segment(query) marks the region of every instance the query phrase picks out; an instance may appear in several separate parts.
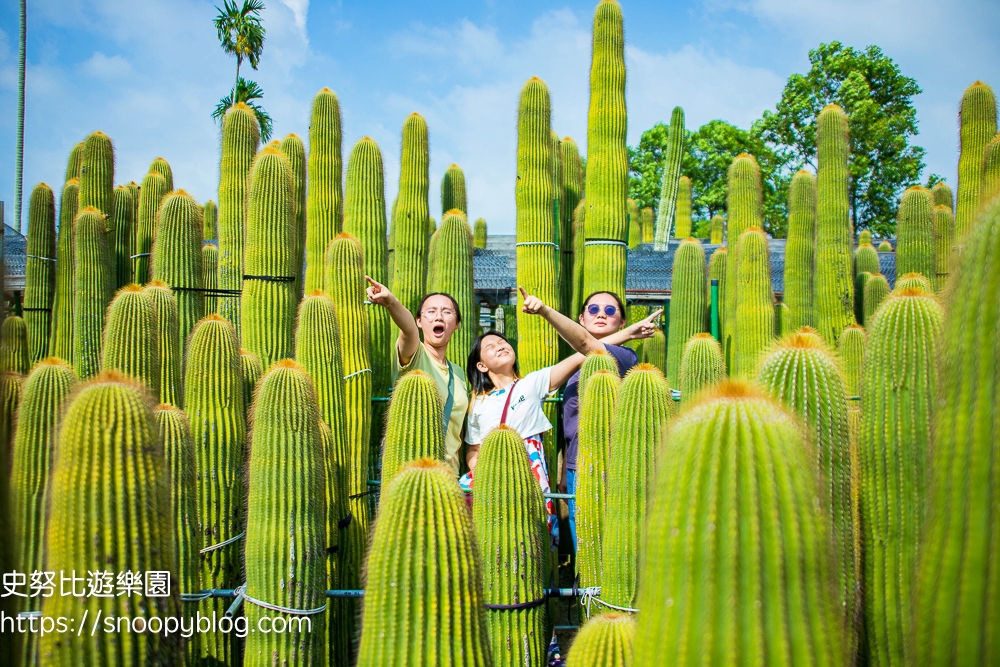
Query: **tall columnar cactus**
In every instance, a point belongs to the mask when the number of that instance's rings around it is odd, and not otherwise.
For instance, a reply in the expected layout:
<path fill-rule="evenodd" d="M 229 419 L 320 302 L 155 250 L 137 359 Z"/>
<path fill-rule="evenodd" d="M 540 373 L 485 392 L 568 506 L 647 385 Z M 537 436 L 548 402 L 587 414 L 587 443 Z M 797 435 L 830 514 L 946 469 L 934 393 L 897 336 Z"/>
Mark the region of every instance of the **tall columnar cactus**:
<path fill-rule="evenodd" d="M 867 336 L 865 329 L 857 324 L 846 327 L 842 333 L 838 342 L 838 352 L 840 369 L 842 374 L 845 394 L 850 402 L 849 406 L 858 407 L 860 394 L 861 379 Z"/>
<path fill-rule="evenodd" d="M 724 292 L 725 316 L 720 318 L 723 349 L 728 368 L 732 363 L 734 358 L 734 344 L 736 317 L 736 297 L 739 292 L 736 268 L 737 245 L 743 233 L 751 227 L 762 228 L 763 224 L 761 179 L 759 165 L 753 156 L 745 153 L 737 156 L 731 164 L 728 171 L 727 202 L 728 249 L 726 274 L 731 280 L 724 290 L 720 290 L 720 294 Z"/>
<path fill-rule="evenodd" d="M 710 226 L 710 243 L 717 245 L 724 243 L 724 237 L 725 221 L 722 215 L 716 215 L 711 219 Z"/>
<path fill-rule="evenodd" d="M 209 290 L 205 294 L 203 301 L 204 314 L 206 315 L 218 312 L 218 302 L 221 298 L 211 294 L 218 289 L 218 249 L 216 245 L 212 243 L 204 243 L 201 248 L 202 258 L 202 285 L 204 290 Z"/>
<path fill-rule="evenodd" d="M 370 342 L 369 321 L 363 304 L 365 283 L 361 244 L 351 235 L 343 233 L 331 242 L 326 255 L 326 293 L 334 304 L 340 336 L 340 356 L 343 364 L 344 400 L 348 453 L 346 495 L 355 497 L 350 499 L 351 521 L 347 528 L 346 543 L 340 550 L 343 569 L 340 584 L 346 588 L 360 586 L 360 574 L 365 561 L 370 513 L 366 495 L 360 495 L 368 491 L 367 480 L 369 457 L 371 417 L 372 375 L 370 360 Z M 344 622 L 351 622 L 354 617 L 347 609 Z"/>
<path fill-rule="evenodd" d="M 601 369 L 593 373 L 580 394 L 576 499 L 576 523 L 577 529 L 576 566 L 579 583 L 582 587 L 600 586 L 602 579 L 601 561 L 603 538 L 605 531 L 604 508 L 607 501 L 608 461 L 614 411 L 621 382 L 617 367 Z"/>
<path fill-rule="evenodd" d="M 913 664 L 923 667 L 996 664 L 997 618 L 992 612 L 1000 598 L 997 587 L 996 528 L 1000 522 L 996 501 L 998 484 L 996 465 L 998 440 L 993 426 L 1000 407 L 997 370 L 1000 366 L 996 341 L 997 307 L 996 285 L 1000 274 L 1000 205 L 995 203 L 984 209 L 966 240 L 962 261 L 956 267 L 953 295 L 940 339 L 940 382 L 934 422 L 933 441 L 928 451 L 926 513 L 922 528 L 919 565 L 914 602 Z"/>
<path fill-rule="evenodd" d="M 73 335 L 73 363 L 78 377 L 85 379 L 97 373 L 100 367 L 102 334 L 104 328 L 105 312 L 112 297 L 113 287 L 113 273 L 107 241 L 104 216 L 94 207 L 86 207 L 81 210 L 74 224 L 75 250 L 75 291 Z"/>
<path fill-rule="evenodd" d="M 153 412 L 164 451 L 166 467 L 169 472 L 173 529 L 173 550 L 177 559 L 176 583 L 182 593 L 195 593 L 201 591 L 200 550 L 202 546 L 202 537 L 199 531 L 197 488 L 197 470 L 196 455 L 187 415 L 176 406 L 160 403 Z M 200 635 L 196 633 L 185 642 L 186 665 L 197 665 L 200 654 Z M 191 610 L 196 614 L 196 603 L 187 603 Z"/>
<path fill-rule="evenodd" d="M 244 506 L 245 490 L 243 467 L 246 454 L 246 420 L 238 340 L 233 326 L 219 314 L 206 316 L 195 328 L 188 346 L 185 369 L 185 409 L 189 419 L 196 456 L 199 533 L 205 550 L 201 560 L 201 584 L 204 589 L 234 588 L 242 582 L 242 565 L 243 544 L 240 537 L 244 530 Z M 232 665 L 235 642 L 230 635 L 219 633 L 202 634 L 202 657 Z M 208 599 L 202 603 L 201 614 L 224 614 L 230 603 L 220 599 Z"/>
<path fill-rule="evenodd" d="M 520 435 L 513 429 L 503 425 L 486 435 L 476 469 L 475 492 L 473 498 L 473 523 L 479 547 L 483 556 L 483 583 L 487 628 L 495 667 L 545 664 L 548 641 L 546 634 L 546 613 L 544 585 L 549 546 L 542 491 L 534 475 Z"/>
<path fill-rule="evenodd" d="M 585 240 L 586 236 L 585 225 L 587 207 L 585 198 L 581 198 L 574 211 L 573 230 L 573 246 L 574 258 L 572 288 L 573 292 L 572 301 L 572 312 L 570 316 L 575 318 L 582 312 L 583 300 L 587 296 L 584 291 Z"/>
<path fill-rule="evenodd" d="M 562 212 L 565 205 L 564 200 L 564 191 L 561 185 L 563 181 L 562 172 L 563 168 L 562 159 L 561 143 L 558 135 L 554 130 L 550 130 L 551 160 L 551 168 L 553 193 L 552 211 L 555 242 L 557 246 L 557 266 L 559 270 L 558 276 L 560 280 L 562 275 L 561 268 L 561 248 L 564 241 L 563 234 Z M 560 283 L 560 297 L 562 287 Z M 560 311 L 563 304 L 560 303 Z"/>
<path fill-rule="evenodd" d="M 83 151 L 86 142 L 78 142 L 72 148 L 68 158 L 64 181 L 68 181 L 74 179 L 79 179 L 82 165 Z"/>
<path fill-rule="evenodd" d="M 218 283 L 220 289 L 239 290 L 243 288 L 244 262 L 244 239 L 246 235 L 246 209 L 249 175 L 258 148 L 260 129 L 253 109 L 243 103 L 238 103 L 227 110 L 222 122 L 222 149 L 218 198 L 218 246 L 219 250 Z M 219 313 L 234 325 L 239 336 L 241 328 L 241 298 L 227 298 L 220 301 Z"/>
<path fill-rule="evenodd" d="M 950 211 L 954 212 L 954 200 L 952 190 L 944 180 L 936 184 L 931 188 L 932 196 L 935 206 L 939 206 L 943 205 L 948 207 Z"/>
<path fill-rule="evenodd" d="M 586 214 L 584 263 L 588 268 L 583 277 L 585 295 L 598 291 L 607 291 L 617 295 L 624 302 L 626 262 L 626 201 L 628 194 L 628 162 L 626 142 L 627 116 L 626 110 L 623 20 L 621 8 L 615 0 L 600 0 L 594 14 L 588 121 L 586 176 L 587 210 Z"/>
<path fill-rule="evenodd" d="M 457 302 L 464 321 L 454 334 L 448 347 L 447 356 L 450 361 L 464 368 L 473 341 L 477 334 L 478 322 L 478 308 L 474 293 L 473 276 L 473 258 L 472 235 L 465 217 L 460 211 L 454 209 L 445 216 L 440 229 L 435 233 L 439 237 L 438 250 L 438 266 L 433 275 L 435 280 L 428 283 L 428 292 L 443 292 L 451 295 Z M 525 363 L 522 359 L 521 364 L 523 369 Z"/>
<path fill-rule="evenodd" d="M 183 407 L 183 385 L 182 364 L 184 357 L 182 353 L 183 343 L 179 334 L 179 322 L 177 301 L 171 289 L 162 281 L 151 281 L 143 289 L 151 298 L 154 306 L 156 327 L 156 339 L 158 344 L 159 372 L 159 386 L 154 393 L 158 395 L 159 402 Z"/>
<path fill-rule="evenodd" d="M 881 274 L 876 274 L 869 277 L 865 284 L 864 301 L 864 316 L 863 325 L 868 326 L 873 316 L 890 292 L 889 285 L 886 278 Z"/>
<path fill-rule="evenodd" d="M 987 144 L 993 139 L 997 132 L 997 104 L 995 95 L 990 86 L 980 81 L 976 81 L 966 89 L 962 97 L 959 115 L 960 133 L 960 149 L 957 192 L 955 237 L 957 244 L 964 245 L 964 238 L 971 228 L 980 207 L 983 160 Z"/>
<path fill-rule="evenodd" d="M 668 430 L 651 500 L 642 570 L 634 665 L 761 664 L 805 663 L 829 666 L 847 664 L 836 602 L 836 577 L 830 549 L 828 513 L 814 504 L 822 489 L 798 420 L 759 390 L 741 382 L 726 382 L 685 411 Z"/>
<path fill-rule="evenodd" d="M 936 284 L 939 291 L 943 289 L 952 270 L 952 252 L 954 243 L 955 223 L 951 208 L 945 205 L 939 205 L 934 208 L 935 222 L 935 237 L 936 243 L 935 250 Z"/>
<path fill-rule="evenodd" d="M 289 134 L 281 141 L 280 149 L 288 161 L 292 173 L 293 195 L 295 209 L 294 216 L 294 226 L 295 242 L 292 260 L 296 282 L 296 294 L 301 294 L 303 290 L 302 274 L 304 261 L 306 225 L 306 159 L 305 148 L 301 138 L 294 134 Z"/>
<path fill-rule="evenodd" d="M 686 136 L 684 110 L 678 106 L 673 109 L 668 130 L 668 143 L 664 160 L 664 168 L 654 233 L 655 250 L 666 251 L 671 230 L 674 223 L 684 147 Z M 624 83 L 624 69 L 621 77 Z"/>
<path fill-rule="evenodd" d="M 850 176 L 847 163 L 850 149 L 847 116 L 839 106 L 829 105 L 822 110 L 817 119 L 816 130 L 818 163 L 817 176 L 817 222 L 815 259 L 816 273 L 814 284 L 814 305 L 816 316 L 816 327 L 828 345 L 835 345 L 842 330 L 854 321 L 854 285 L 851 262 L 851 229 L 848 194 Z"/>
<path fill-rule="evenodd" d="M 824 486 L 819 498 L 830 521 L 834 537 L 838 596 L 837 600 L 848 655 L 855 656 L 858 640 L 857 624 L 861 605 L 860 546 L 858 531 L 857 499 L 859 490 L 852 481 L 856 478 L 851 452 L 851 442 L 848 423 L 848 405 L 841 373 L 831 350 L 812 328 L 804 328 L 784 338 L 764 359 L 757 376 L 758 383 L 805 422 L 812 443 L 815 447 L 811 449 L 817 479 L 830 480 Z"/>
<path fill-rule="evenodd" d="M 313 99 L 309 131 L 308 180 L 306 246 L 306 269 L 304 285 L 306 293 L 323 288 L 325 255 L 328 245 L 341 230 L 343 214 L 342 155 L 342 129 L 339 101 L 335 93 L 327 88 L 322 88 Z"/>
<path fill-rule="evenodd" d="M 87 596 L 57 595 L 44 598 L 41 612 L 46 616 L 73 618 L 129 618 L 133 622 L 159 617 L 160 621 L 180 611 L 174 543 L 174 527 L 171 514 L 170 475 L 150 407 L 150 397 L 144 388 L 111 370 L 81 388 L 68 407 L 60 428 L 48 490 L 49 518 L 46 529 L 46 569 L 64 571 L 168 572 L 170 591 L 167 597 L 132 595 Z M 145 633 L 96 633 L 69 641 L 55 633 L 42 635 L 39 642 L 39 665 L 99 664 L 116 655 L 121 664 L 176 664 L 180 663 L 181 637 Z"/>
<path fill-rule="evenodd" d="M 423 458 L 443 459 L 443 449 L 442 406 L 437 386 L 431 377 L 421 371 L 413 371 L 400 377 L 393 391 L 386 422 L 382 471 L 382 482 L 388 484 L 398 471 L 413 461 Z M 477 491 L 479 487 L 479 480 L 477 476 Z"/>
<path fill-rule="evenodd" d="M 119 289 L 132 281 L 132 240 L 135 224 L 136 204 L 134 194 L 131 188 L 127 186 L 117 186 L 114 190 L 115 211 L 112 226 L 113 232 L 110 238 L 113 242 L 111 248 L 115 274 L 115 289 Z"/>
<path fill-rule="evenodd" d="M 653 244 L 655 217 L 652 207 L 646 207 L 641 210 L 641 212 L 643 235 L 643 239 L 642 243 L 647 244 Z"/>
<path fill-rule="evenodd" d="M 21 387 L 21 375 L 5 372 L 0 374 L 0 453 L 0 528 L 4 535 L 10 535 L 16 528 L 16 520 L 13 514 L 9 497 L 10 493 L 10 473 L 17 405 Z M 17 664 L 19 655 L 27 648 L 19 635 L 13 632 L 0 634 L 0 648 L 8 655 L 13 656 L 12 661 Z M 6 573 L 14 571 L 18 568 L 16 548 L 12 540 L 6 538 L 0 542 L 0 565 Z M 0 599 L 0 610 L 7 618 L 14 618 L 19 610 L 21 603 L 17 597 L 9 595 Z"/>
<path fill-rule="evenodd" d="M 3 370 L 0 374 L 0 417 L 0 422 L 4 425 L 0 431 L 0 451 L 4 452 L 4 473 L 5 477 L 3 482 L 5 511 L 7 513 L 9 486 L 9 469 L 21 394 L 25 376 L 20 373 Z"/>
<path fill-rule="evenodd" d="M 218 211 L 216 203 L 212 200 L 207 200 L 203 207 L 203 241 L 213 240 L 217 240 L 217 223 Z"/>
<path fill-rule="evenodd" d="M 486 249 L 487 243 L 487 226 L 486 222 L 483 218 L 479 218 L 474 222 L 473 237 L 473 246 L 477 249 Z"/>
<path fill-rule="evenodd" d="M 55 221 L 56 209 L 53 191 L 46 183 L 40 183 L 33 188 L 29 201 L 28 228 L 25 261 L 25 281 L 23 311 L 28 331 L 28 344 L 31 362 L 37 362 L 48 355 L 57 267 L 56 260 L 56 236 Z"/>
<path fill-rule="evenodd" d="M 880 265 L 877 250 L 869 243 L 860 243 L 854 253 L 854 258 L 855 274 L 859 274 L 863 272 L 867 272 L 871 274 L 875 274 L 880 272 Z"/>
<path fill-rule="evenodd" d="M 721 349 L 717 341 L 708 333 L 700 333 L 691 337 L 686 343 L 679 371 L 679 385 L 682 405 L 688 404 L 703 390 L 713 386 L 722 381 L 725 376 L 725 369 Z"/>
<path fill-rule="evenodd" d="M 248 467 L 246 546 L 246 617 L 253 628 L 264 617 L 270 617 L 273 626 L 276 612 L 263 605 L 276 605 L 301 611 L 321 610 L 326 608 L 327 509 L 325 503 L 316 501 L 326 496 L 319 409 L 313 385 L 303 367 L 291 359 L 280 360 L 261 380 L 252 415 L 253 428 Z M 288 633 L 251 633 L 247 635 L 244 665 L 265 667 L 277 663 L 325 664 L 325 614 L 313 613 L 310 627 L 290 625 Z M 290 621 L 295 615 L 277 611 L 278 616 Z"/>
<path fill-rule="evenodd" d="M 95 131 L 85 139 L 81 162 L 79 200 L 79 208 L 95 207 L 109 222 L 114 214 L 114 152 L 111 139 L 101 131 Z"/>
<path fill-rule="evenodd" d="M 439 266 L 439 262 L 437 259 L 437 248 L 439 236 L 437 228 L 431 233 L 428 239 L 427 270 L 426 281 L 427 291 L 433 291 L 433 287 L 436 279 L 436 271 Z"/>
<path fill-rule="evenodd" d="M 157 393 L 160 388 L 160 362 L 156 312 L 152 297 L 137 284 L 130 284 L 119 291 L 108 308 L 102 351 L 101 369 L 117 371 L 139 382 L 152 392 Z"/>
<path fill-rule="evenodd" d="M 674 234 L 674 238 L 683 239 L 687 238 L 691 235 L 692 223 L 692 188 L 691 179 L 686 176 L 681 176 L 678 185 L 678 193 Z"/>
<path fill-rule="evenodd" d="M 143 178 L 140 190 L 138 211 L 131 242 L 131 281 L 141 284 L 148 282 L 151 278 L 150 272 L 153 240 L 156 228 L 156 222 L 162 202 L 170 192 L 162 175 L 157 172 L 150 172 Z"/>
<path fill-rule="evenodd" d="M 608 612 L 593 617 L 584 624 L 574 639 L 567 656 L 566 667 L 628 667 L 633 664 L 633 649 L 636 627 L 636 622 L 628 613 Z"/>
<path fill-rule="evenodd" d="M 871 231 L 866 229 L 867 230 L 861 230 L 858 235 L 858 246 L 864 245 L 866 244 L 871 245 L 872 239 Z"/>
<path fill-rule="evenodd" d="M 402 132 L 402 148 L 399 187 L 392 223 L 394 265 L 390 287 L 392 292 L 410 312 L 416 314 L 417 305 L 425 293 L 428 264 L 428 249 L 429 237 L 427 233 L 429 174 L 429 150 L 427 124 L 422 116 L 413 112 L 404 122 Z"/>
<path fill-rule="evenodd" d="M 204 317 L 203 268 L 201 245 L 202 218 L 196 201 L 183 190 L 178 190 L 163 199 L 158 216 L 155 238 L 152 248 L 152 279 L 163 281 L 174 290 L 178 303 L 179 333 L 182 344 L 186 343 L 192 329 Z"/>
<path fill-rule="evenodd" d="M 717 309 L 719 324 L 719 339 L 723 347 L 724 362 L 726 359 L 725 350 L 726 312 L 726 301 L 728 293 L 728 283 L 729 251 L 726 246 L 715 248 L 709 260 L 709 290 L 711 290 L 711 281 L 718 280 Z M 711 293 L 709 293 L 709 324 L 711 327 Z M 735 254 L 735 244 L 733 250 Z"/>
<path fill-rule="evenodd" d="M 781 302 L 774 302 L 775 322 L 775 335 L 780 336 L 786 335 L 794 332 L 791 326 L 788 304 Z"/>
<path fill-rule="evenodd" d="M 174 184 L 172 170 L 167 160 L 162 157 L 156 157 L 150 165 L 149 171 L 158 173 L 162 175 L 166 181 L 168 193 L 174 191 Z"/>
<path fill-rule="evenodd" d="M 868 641 L 868 663 L 875 666 L 912 664 L 917 654 L 912 652 L 913 625 L 911 615 L 914 604 L 919 602 L 913 586 L 919 555 L 919 539 L 927 486 L 927 458 L 931 448 L 932 412 L 937 400 L 937 341 L 944 314 L 935 298 L 923 290 L 909 289 L 892 294 L 869 323 L 869 335 L 862 380 L 861 426 L 859 440 L 861 538 L 866 547 L 862 552 L 865 627 Z"/>
<path fill-rule="evenodd" d="M 903 193 L 898 213 L 897 226 L 896 269 L 898 275 L 914 272 L 922 274 L 934 285 L 936 270 L 935 215 L 930 191 L 921 186 L 912 186 Z"/>
<path fill-rule="evenodd" d="M 603 534 L 601 566 L 601 599 L 613 605 L 633 607 L 637 591 L 640 546 L 643 540 L 649 492 L 658 457 L 660 441 L 668 420 L 674 410 L 669 387 L 660 371 L 648 364 L 640 364 L 627 373 L 618 395 L 613 418 L 608 463 L 607 499 L 605 505 L 605 517 L 630 517 L 629 521 L 613 520 L 605 523 Z"/>
<path fill-rule="evenodd" d="M 672 290 L 670 304 L 670 319 L 667 337 L 668 348 L 665 375 L 670 386 L 678 386 L 682 358 L 685 347 L 689 339 L 696 334 L 705 331 L 708 317 L 708 288 L 705 255 L 700 240 L 689 238 L 680 244 L 674 255 L 672 273 Z"/>
<path fill-rule="evenodd" d="M 795 174 L 790 185 L 788 205 L 788 231 L 785 252 L 784 285 L 784 300 L 789 310 L 789 327 L 797 329 L 803 326 L 812 326 L 815 322 L 813 295 L 815 238 L 816 228 L 816 180 L 810 172 L 802 170 Z"/>
<path fill-rule="evenodd" d="M 775 334 L 775 313 L 770 271 L 770 255 L 767 239 L 760 228 L 749 228 L 740 238 L 736 247 L 736 255 L 734 288 L 736 305 L 732 328 L 735 341 L 731 360 L 732 374 L 737 377 L 752 377 L 762 353 L 770 346 Z"/>
<path fill-rule="evenodd" d="M 74 178 L 66 182 L 61 193 L 59 216 L 60 220 L 57 243 L 56 282 L 49 350 L 50 354 L 72 363 L 75 290 L 75 278 L 74 227 L 78 209 L 78 180 Z"/>
<path fill-rule="evenodd" d="M 259 356 L 265 371 L 273 362 L 293 356 L 294 322 L 297 301 L 294 260 L 295 245 L 293 183 L 292 173 L 288 161 L 277 147 L 269 145 L 260 152 L 251 169 L 248 186 L 243 285 L 240 308 L 242 327 L 241 344 Z"/>
<path fill-rule="evenodd" d="M 628 219 L 627 244 L 630 249 L 634 248 L 642 243 L 642 230 L 641 226 L 642 222 L 637 202 L 630 197 L 626 203 L 626 207 Z"/>
<path fill-rule="evenodd" d="M 1000 132 L 987 144 L 984 150 L 980 199 L 980 207 L 985 206 L 1000 193 Z"/>
<path fill-rule="evenodd" d="M 575 211 L 583 194 L 583 167 L 576 141 L 569 137 L 564 137 L 560 143 L 562 170 L 562 182 L 554 185 L 562 190 L 560 209 L 561 225 L 559 246 L 560 258 L 561 303 L 563 314 L 575 319 L 578 314 L 574 309 L 574 300 L 576 261 L 583 262 L 582 252 L 578 253 L 578 247 L 582 249 L 582 240 L 578 242 L 575 232 Z"/>
<path fill-rule="evenodd" d="M 457 209 L 468 216 L 465 178 L 463 170 L 456 164 L 451 164 L 445 172 L 441 184 L 442 217 L 453 209 Z"/>
<path fill-rule="evenodd" d="M 867 283 L 873 274 L 867 271 L 861 271 L 855 275 L 855 321 L 864 324 L 864 305 L 863 301 L 864 289 Z"/>
<path fill-rule="evenodd" d="M 261 378 L 264 374 L 264 369 L 258 356 L 252 352 L 244 348 L 240 348 L 241 382 L 244 401 L 246 408 L 246 414 L 248 421 L 252 411 L 255 392 L 258 384 Z"/>
<path fill-rule="evenodd" d="M 471 520 L 459 487 L 450 469 L 441 463 L 430 459 L 422 459 L 399 472 L 383 491 L 379 516 L 374 532 L 366 568 L 365 602 L 363 612 L 358 667 L 402 667 L 430 660 L 436 664 L 446 663 L 458 667 L 488 667 L 492 663 L 485 617 L 482 567 Z M 449 582 L 448 586 L 425 585 L 424 582 Z"/>

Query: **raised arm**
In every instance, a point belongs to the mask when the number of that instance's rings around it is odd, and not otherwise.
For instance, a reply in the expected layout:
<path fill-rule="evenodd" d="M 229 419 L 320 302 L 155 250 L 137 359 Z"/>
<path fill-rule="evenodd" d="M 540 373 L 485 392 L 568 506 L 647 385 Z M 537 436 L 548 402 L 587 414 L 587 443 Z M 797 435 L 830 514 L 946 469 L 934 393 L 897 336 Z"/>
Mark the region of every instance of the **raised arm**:
<path fill-rule="evenodd" d="M 618 345 L 632 340 L 648 338 L 652 337 L 657 327 L 652 322 L 662 314 L 663 310 L 662 308 L 647 317 L 604 337 L 601 341 L 606 344 Z"/>
<path fill-rule="evenodd" d="M 365 278 L 370 285 L 366 289 L 366 296 L 371 303 L 386 308 L 392 320 L 400 330 L 396 348 L 401 366 L 405 366 L 412 358 L 420 344 L 419 331 L 413 316 L 405 306 L 390 292 L 388 288 L 366 275 Z"/>
<path fill-rule="evenodd" d="M 522 309 L 525 313 L 539 315 L 548 321 L 562 338 L 576 351 L 584 355 L 596 351 L 606 350 L 604 344 L 587 331 L 583 326 L 548 306 L 539 298 L 528 294 L 523 287 L 518 287 L 524 300 Z"/>

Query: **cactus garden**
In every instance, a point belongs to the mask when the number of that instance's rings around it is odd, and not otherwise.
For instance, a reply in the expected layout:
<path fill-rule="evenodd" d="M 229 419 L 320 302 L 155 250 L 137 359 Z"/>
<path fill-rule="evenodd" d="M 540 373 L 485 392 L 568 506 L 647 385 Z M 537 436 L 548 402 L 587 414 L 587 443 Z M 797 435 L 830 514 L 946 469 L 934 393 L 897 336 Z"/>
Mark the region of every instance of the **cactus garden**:
<path fill-rule="evenodd" d="M 802 93 L 810 78 L 793 74 L 780 103 L 746 131 L 675 104 L 664 91 L 657 124 L 630 148 L 626 83 L 635 59 L 625 40 L 632 11 L 615 0 L 599 0 L 592 14 L 583 127 L 576 138 L 564 135 L 561 89 L 526 69 L 507 99 L 511 156 L 503 183 L 434 144 L 440 114 L 401 112 L 390 130 L 358 111 L 344 67 L 329 68 L 329 82 L 299 105 L 300 124 L 282 138 L 292 98 L 269 97 L 245 75 L 259 66 L 266 33 L 261 0 L 224 0 L 213 27 L 238 68 L 232 91 L 216 107 L 210 198 L 188 163 L 151 153 L 134 166 L 128 143 L 98 128 L 64 141 L 55 171 L 23 193 L 18 153 L 15 218 L 26 232 L 20 249 L 4 242 L 0 354 L 0 664 L 12 667 L 437 667 L 626 667 L 655 666 L 971 667 L 1000 664 L 1000 152 L 996 93 L 983 81 L 971 82 L 954 106 L 955 178 L 919 178 L 924 166 L 913 119 L 895 129 L 895 172 L 872 164 L 874 100 L 880 76 L 910 82 L 877 46 L 862 53 L 835 41 L 809 53 L 814 66 L 863 58 L 889 65 L 875 72 L 855 68 L 823 97 Z M 502 189 L 514 215 L 490 210 L 480 195 Z M 781 116 L 797 101 L 795 123 Z"/>

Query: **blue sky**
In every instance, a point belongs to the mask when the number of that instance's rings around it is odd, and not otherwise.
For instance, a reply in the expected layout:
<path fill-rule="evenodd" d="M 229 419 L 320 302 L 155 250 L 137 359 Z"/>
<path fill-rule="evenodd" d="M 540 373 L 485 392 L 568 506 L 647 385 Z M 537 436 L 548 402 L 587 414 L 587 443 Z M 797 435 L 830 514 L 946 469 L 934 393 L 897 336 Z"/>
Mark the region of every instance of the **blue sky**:
<path fill-rule="evenodd" d="M 344 156 L 362 135 L 376 138 L 385 158 L 387 203 L 395 198 L 402 121 L 413 110 L 428 119 L 431 145 L 431 213 L 440 217 L 440 175 L 454 161 L 467 173 L 470 217 L 486 217 L 492 233 L 513 233 L 517 100 L 522 83 L 536 74 L 551 87 L 554 129 L 585 147 L 591 22 L 595 1 L 329 2 L 318 0 L 266 0 L 264 19 L 268 34 L 260 70 L 244 72 L 265 88 L 265 106 L 275 119 L 275 137 L 293 132 L 306 137 L 311 97 L 325 85 L 339 94 L 344 121 Z M 1000 4 L 994 0 L 705 0 L 686 2 L 622 0 L 627 44 L 628 141 L 631 146 L 655 122 L 668 119 L 673 105 L 684 106 L 689 129 L 718 117 L 745 128 L 778 101 L 787 75 L 808 70 L 807 50 L 832 39 L 857 47 L 878 43 L 925 90 L 916 100 L 921 133 L 916 142 L 926 148 L 928 169 L 955 183 L 958 145 L 957 108 L 963 88 L 978 78 L 1000 88 Z M 203 201 L 217 196 L 219 135 L 209 113 L 232 84 L 236 62 L 220 50 L 212 24 L 213 3 L 199 0 L 29 0 L 24 218 L 31 186 L 43 180 L 59 189 L 71 146 L 97 128 L 112 136 L 116 149 L 116 183 L 141 180 L 153 158 L 163 155 L 173 166 L 175 183 Z M 0 7 L 0 199 L 8 202 L 7 223 L 13 222 L 18 4 L 10 0 Z"/>

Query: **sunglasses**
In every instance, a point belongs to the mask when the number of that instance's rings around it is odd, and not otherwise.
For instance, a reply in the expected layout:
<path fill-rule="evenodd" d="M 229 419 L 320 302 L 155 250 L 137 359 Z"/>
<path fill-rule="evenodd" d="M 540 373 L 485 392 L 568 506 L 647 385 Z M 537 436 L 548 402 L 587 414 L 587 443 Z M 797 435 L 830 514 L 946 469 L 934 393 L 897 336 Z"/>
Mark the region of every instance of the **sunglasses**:
<path fill-rule="evenodd" d="M 613 317 L 619 311 L 616 305 L 603 305 L 604 314 L 608 317 Z M 598 315 L 601 310 L 601 306 L 598 304 L 591 304 L 587 306 L 587 312 L 592 316 Z"/>

